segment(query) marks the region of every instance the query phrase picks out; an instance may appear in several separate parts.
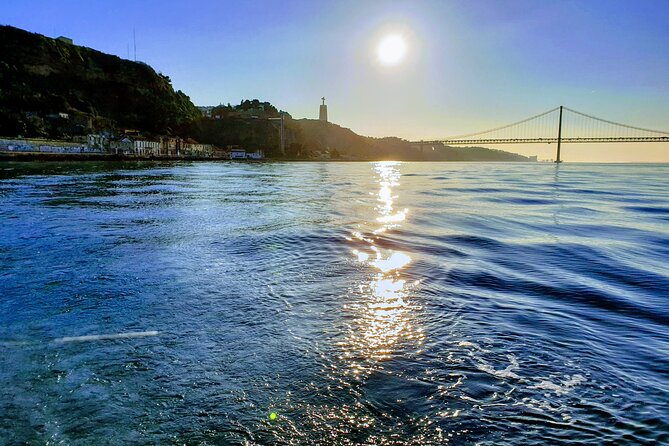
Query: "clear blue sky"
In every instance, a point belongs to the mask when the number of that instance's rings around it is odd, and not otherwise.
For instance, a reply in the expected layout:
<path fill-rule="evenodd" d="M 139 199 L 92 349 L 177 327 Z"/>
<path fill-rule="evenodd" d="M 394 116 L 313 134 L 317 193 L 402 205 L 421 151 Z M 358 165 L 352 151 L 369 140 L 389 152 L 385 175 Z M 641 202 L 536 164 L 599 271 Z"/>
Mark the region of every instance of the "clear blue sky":
<path fill-rule="evenodd" d="M 394 135 L 412 139 L 446 136 L 474 131 L 515 121 L 561 104 L 605 118 L 650 128 L 669 129 L 669 0 L 593 0 L 571 1 L 527 0 L 399 1 L 238 1 L 77 1 L 1 0 L 0 22 L 50 36 L 64 35 L 75 39 L 75 43 L 124 57 L 133 54 L 133 28 L 137 36 L 137 58 L 170 76 L 175 87 L 187 93 L 198 106 L 234 102 L 251 97 L 267 100 L 297 117 L 317 117 L 320 96 L 326 96 L 331 120 L 366 136 Z M 408 44 L 407 56 L 397 67 L 380 66 L 374 52 L 380 38 L 387 33 L 402 33 Z"/>

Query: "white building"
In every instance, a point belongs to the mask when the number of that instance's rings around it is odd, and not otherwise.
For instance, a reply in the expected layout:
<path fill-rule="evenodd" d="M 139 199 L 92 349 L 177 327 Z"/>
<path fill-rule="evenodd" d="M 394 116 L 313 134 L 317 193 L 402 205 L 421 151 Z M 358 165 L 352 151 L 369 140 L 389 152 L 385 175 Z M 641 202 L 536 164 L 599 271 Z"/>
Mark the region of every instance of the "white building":
<path fill-rule="evenodd" d="M 158 156 L 160 152 L 160 143 L 156 141 L 142 140 L 134 140 L 133 143 L 133 150 L 134 154 L 142 156 Z"/>

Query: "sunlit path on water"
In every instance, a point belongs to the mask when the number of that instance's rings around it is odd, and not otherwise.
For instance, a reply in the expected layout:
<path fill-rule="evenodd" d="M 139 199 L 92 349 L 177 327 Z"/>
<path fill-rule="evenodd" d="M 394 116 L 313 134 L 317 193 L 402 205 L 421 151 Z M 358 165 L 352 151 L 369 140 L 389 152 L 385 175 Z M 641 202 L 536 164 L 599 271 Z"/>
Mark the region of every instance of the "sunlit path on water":
<path fill-rule="evenodd" d="M 381 366 L 378 362 L 393 356 L 395 344 L 413 342 L 418 349 L 422 338 L 422 330 L 417 324 L 415 315 L 421 309 L 416 303 L 412 302 L 411 287 L 402 275 L 402 269 L 411 262 L 411 257 L 406 253 L 396 250 L 380 248 L 375 245 L 376 234 L 384 233 L 400 228 L 407 215 L 408 209 L 397 210 L 394 205 L 400 184 L 401 172 L 401 163 L 381 162 L 372 165 L 379 189 L 375 194 L 378 203 L 372 211 L 375 215 L 367 215 L 367 221 L 361 223 L 349 239 L 357 246 L 352 251 L 354 258 L 367 267 L 369 277 L 355 285 L 351 293 L 351 302 L 346 304 L 344 310 L 352 312 L 353 320 L 347 340 L 342 343 L 344 350 L 343 357 L 350 360 L 350 366 L 354 374 L 368 374 Z"/>

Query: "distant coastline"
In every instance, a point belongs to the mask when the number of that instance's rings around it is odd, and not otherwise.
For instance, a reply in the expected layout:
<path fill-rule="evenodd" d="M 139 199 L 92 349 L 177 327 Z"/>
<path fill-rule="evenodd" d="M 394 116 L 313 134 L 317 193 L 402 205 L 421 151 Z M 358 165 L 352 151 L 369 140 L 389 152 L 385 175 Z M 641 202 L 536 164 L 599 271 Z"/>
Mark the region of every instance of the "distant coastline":
<path fill-rule="evenodd" d="M 505 159 L 508 152 L 496 151 L 480 148 L 462 148 L 442 147 L 441 150 L 464 151 L 470 150 L 470 154 L 482 154 L 482 159 L 472 159 L 472 157 L 453 157 L 453 159 L 424 159 L 422 149 L 419 157 L 404 157 L 400 153 L 395 156 L 385 154 L 362 156 L 332 155 L 329 151 L 313 153 L 308 157 L 287 155 L 266 157 L 263 150 L 250 151 L 237 147 L 222 149 L 212 145 L 190 143 L 174 137 L 162 137 L 157 141 L 152 141 L 142 138 L 111 141 L 98 135 L 88 135 L 88 138 L 78 138 L 79 142 L 39 138 L 0 138 L 0 160 L 28 161 L 35 160 L 62 161 L 67 160 L 126 161 L 158 161 L 162 160 L 221 161 L 231 160 L 240 161 L 324 161 L 343 162 L 396 160 L 394 161 L 463 162 L 537 162 L 536 158 L 517 157 L 521 159 Z M 347 129 L 343 129 L 327 122 L 330 132 L 348 132 L 358 138 L 362 138 Z M 490 154 L 501 155 L 501 159 L 490 159 Z"/>

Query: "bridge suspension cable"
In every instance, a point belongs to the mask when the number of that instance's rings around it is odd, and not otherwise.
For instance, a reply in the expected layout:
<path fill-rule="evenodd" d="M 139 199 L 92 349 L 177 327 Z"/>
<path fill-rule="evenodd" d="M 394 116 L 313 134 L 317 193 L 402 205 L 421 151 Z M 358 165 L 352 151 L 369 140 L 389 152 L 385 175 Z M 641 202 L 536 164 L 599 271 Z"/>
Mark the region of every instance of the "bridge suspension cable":
<path fill-rule="evenodd" d="M 417 144 L 470 145 L 475 144 L 487 145 L 492 144 L 536 143 L 558 143 L 558 148 L 556 161 L 560 162 L 560 152 L 559 148 L 561 143 L 632 142 L 669 142 L 669 131 L 654 130 L 620 123 L 600 118 L 565 107 L 561 106 L 513 123 L 482 131 L 446 138 L 412 143 Z"/>
<path fill-rule="evenodd" d="M 644 128 L 620 123 L 593 116 L 564 106 L 564 110 L 586 119 L 582 121 L 590 120 L 594 121 L 584 125 L 585 129 L 592 131 L 604 132 L 605 130 L 604 125 L 614 126 L 625 130 L 616 136 L 621 136 L 625 133 L 628 137 L 632 134 L 636 134 L 639 136 L 645 136 L 640 133 L 648 133 L 658 135 L 669 135 L 669 131 L 663 131 Z M 578 130 L 578 126 L 573 125 L 569 127 Z M 596 137 L 596 135 L 592 135 L 592 137 Z"/>
<path fill-rule="evenodd" d="M 468 134 L 447 138 L 448 139 L 464 139 L 482 135 L 506 129 L 526 123 L 533 120 L 538 119 L 559 110 L 559 106 L 555 108 L 547 111 L 513 123 L 487 130 Z"/>

